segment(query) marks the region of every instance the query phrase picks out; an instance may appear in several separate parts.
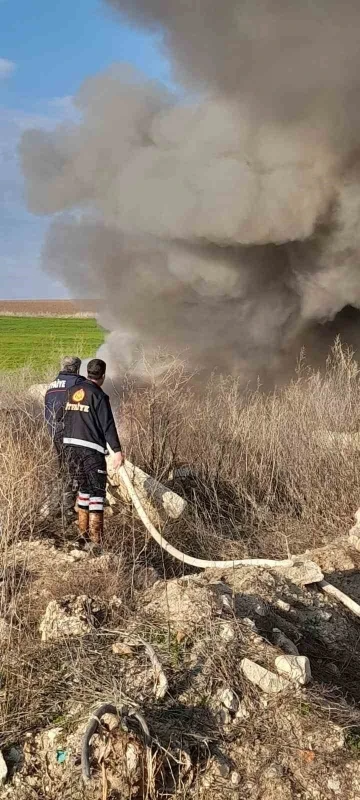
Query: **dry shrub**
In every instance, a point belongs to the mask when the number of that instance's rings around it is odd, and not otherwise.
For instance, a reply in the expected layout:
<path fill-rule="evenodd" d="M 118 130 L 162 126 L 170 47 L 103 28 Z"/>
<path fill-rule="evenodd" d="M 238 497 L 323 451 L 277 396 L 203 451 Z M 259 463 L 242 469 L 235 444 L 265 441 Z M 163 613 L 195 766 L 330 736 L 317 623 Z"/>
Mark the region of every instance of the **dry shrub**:
<path fill-rule="evenodd" d="M 124 429 L 126 438 L 129 442 L 128 455 L 149 474 L 155 475 L 161 481 L 165 480 L 174 464 L 178 463 L 184 448 L 184 436 L 187 432 L 185 413 L 191 408 L 194 397 L 191 387 L 192 374 L 188 370 L 186 364 L 179 359 L 166 357 L 159 352 L 151 365 L 143 356 L 143 370 L 146 380 L 143 386 L 131 380 L 131 375 L 126 377 L 123 388 L 124 397 L 119 410 L 119 424 Z"/>
<path fill-rule="evenodd" d="M 301 551 L 310 546 L 318 546 L 350 527 L 353 514 L 358 506 L 359 456 L 355 447 L 345 448 L 329 438 L 328 432 L 356 434 L 359 424 L 359 389 L 358 366 L 351 353 L 337 341 L 323 373 L 316 372 L 301 364 L 292 382 L 268 395 L 261 391 L 261 387 L 244 389 L 237 378 L 215 376 L 202 388 L 197 387 L 183 362 L 159 356 L 154 365 L 144 364 L 147 381 L 140 387 L 129 379 L 125 383 L 119 422 L 124 435 L 128 458 L 164 483 L 174 468 L 185 464 L 191 472 L 171 485 L 189 501 L 189 514 L 182 520 L 166 525 L 166 534 L 180 547 L 196 555 L 222 558 L 245 554 L 271 556 Z M 0 455 L 2 476 L 0 513 L 6 540 L 27 535 L 36 529 L 39 509 L 51 491 L 57 468 L 43 424 L 26 403 L 21 384 L 6 388 L 7 398 L 12 391 L 13 411 L 3 409 L 0 414 L 0 435 L 4 443 Z M 106 546 L 127 558 L 136 559 L 145 544 L 141 526 L 129 512 L 107 524 Z M 145 551 L 151 558 L 157 547 L 151 545 Z M 167 564 L 160 552 L 156 559 L 159 565 Z M 19 376 L 25 386 L 27 375 Z"/>
<path fill-rule="evenodd" d="M 27 400 L 26 387 L 35 380 L 31 371 L 23 370 L 13 376 L 2 375 L 0 391 L 0 472 L 1 476 L 0 491 L 0 639 L 1 646 L 0 675 L 2 674 L 3 661 L 14 647 L 19 635 L 23 646 L 28 624 L 29 609 L 25 598 L 29 595 L 32 576 L 28 573 L 26 555 L 28 544 L 32 538 L 48 532 L 48 523 L 43 513 L 44 506 L 59 503 L 62 488 L 58 484 L 58 470 L 51 443 L 43 421 L 42 411 Z M 17 557 L 20 551 L 24 557 L 21 562 Z"/>
<path fill-rule="evenodd" d="M 0 435 L 1 439 L 0 462 L 1 481 L 0 486 L 0 521 L 2 533 L 1 548 L 19 538 L 31 536 L 41 524 L 41 510 L 45 503 L 53 497 L 57 466 L 51 443 L 44 425 L 34 416 L 24 400 L 20 397 L 16 408 L 0 409 Z"/>
<path fill-rule="evenodd" d="M 173 526 L 178 547 L 182 545 L 196 555 L 226 557 L 245 554 L 269 556 L 301 551 L 310 546 L 317 546 L 340 534 L 350 526 L 352 517 L 359 504 L 359 454 L 355 447 L 345 448 L 330 440 L 327 432 L 346 432 L 352 434 L 358 431 L 360 390 L 358 365 L 351 352 L 336 342 L 324 372 L 315 372 L 302 363 L 290 384 L 269 394 L 262 393 L 261 388 L 244 390 L 237 378 L 213 378 L 201 392 L 193 390 L 183 363 L 174 362 L 163 371 L 159 380 L 156 367 L 152 376 L 149 368 L 149 385 L 141 389 L 127 384 L 123 410 L 130 459 L 164 482 L 171 468 L 184 464 L 189 466 L 192 474 L 175 482 L 175 488 L 186 496 L 190 504 L 191 518 Z"/>

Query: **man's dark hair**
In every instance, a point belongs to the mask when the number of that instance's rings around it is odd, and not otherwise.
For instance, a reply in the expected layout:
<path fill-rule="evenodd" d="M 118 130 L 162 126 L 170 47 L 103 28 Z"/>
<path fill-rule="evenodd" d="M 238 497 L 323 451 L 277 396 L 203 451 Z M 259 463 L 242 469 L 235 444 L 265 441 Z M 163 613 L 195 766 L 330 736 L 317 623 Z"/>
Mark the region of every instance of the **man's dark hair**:
<path fill-rule="evenodd" d="M 98 380 L 104 376 L 106 371 L 106 363 L 101 359 L 94 359 L 90 360 L 87 366 L 87 374 L 90 379 Z"/>

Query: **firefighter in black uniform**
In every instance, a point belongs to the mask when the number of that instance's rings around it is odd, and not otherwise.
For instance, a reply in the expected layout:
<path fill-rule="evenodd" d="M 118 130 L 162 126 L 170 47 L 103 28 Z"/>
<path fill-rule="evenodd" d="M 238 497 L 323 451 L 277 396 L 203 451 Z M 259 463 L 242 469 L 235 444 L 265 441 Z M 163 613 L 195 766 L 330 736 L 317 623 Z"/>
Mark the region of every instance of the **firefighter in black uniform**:
<path fill-rule="evenodd" d="M 114 453 L 114 469 L 125 463 L 111 408 L 109 398 L 101 388 L 105 379 L 106 363 L 100 359 L 93 359 L 88 363 L 86 380 L 69 392 L 65 409 L 63 445 L 71 474 L 77 479 L 79 488 L 78 497 L 79 531 L 81 536 L 89 537 L 94 544 L 101 544 L 103 529 L 103 514 L 106 491 L 106 448 L 108 444 Z"/>
<path fill-rule="evenodd" d="M 62 360 L 61 369 L 57 377 L 50 385 L 45 395 L 45 420 L 54 443 L 57 452 L 60 458 L 63 448 L 63 423 L 64 411 L 67 400 L 68 391 L 81 382 L 86 379 L 79 375 L 81 364 L 80 358 L 73 356 L 67 356 Z"/>
<path fill-rule="evenodd" d="M 56 450 L 59 462 L 60 470 L 64 478 L 65 485 L 64 490 L 64 510 L 66 515 L 70 515 L 74 508 L 76 491 L 75 493 L 73 489 L 73 480 L 68 471 L 64 458 L 63 440 L 64 432 L 64 416 L 65 408 L 68 398 L 68 392 L 76 386 L 83 382 L 85 378 L 79 374 L 81 363 L 80 357 L 72 356 L 67 356 L 62 359 L 61 369 L 57 377 L 50 385 L 45 396 L 45 420 Z"/>

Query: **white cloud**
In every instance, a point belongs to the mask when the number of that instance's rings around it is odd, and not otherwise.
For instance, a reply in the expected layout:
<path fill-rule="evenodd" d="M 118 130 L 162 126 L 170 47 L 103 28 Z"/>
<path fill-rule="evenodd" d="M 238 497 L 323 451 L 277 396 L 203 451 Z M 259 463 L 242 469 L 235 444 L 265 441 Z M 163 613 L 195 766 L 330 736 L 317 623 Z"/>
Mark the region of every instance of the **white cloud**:
<path fill-rule="evenodd" d="M 16 66 L 15 62 L 9 60 L 4 58 L 0 58 L 0 79 L 3 79 L 9 77 L 14 71 L 16 67 Z"/>
<path fill-rule="evenodd" d="M 49 105 L 61 111 L 68 113 L 74 113 L 73 96 L 71 95 L 65 95 L 67 96 L 54 97 L 51 101 L 50 99 Z"/>

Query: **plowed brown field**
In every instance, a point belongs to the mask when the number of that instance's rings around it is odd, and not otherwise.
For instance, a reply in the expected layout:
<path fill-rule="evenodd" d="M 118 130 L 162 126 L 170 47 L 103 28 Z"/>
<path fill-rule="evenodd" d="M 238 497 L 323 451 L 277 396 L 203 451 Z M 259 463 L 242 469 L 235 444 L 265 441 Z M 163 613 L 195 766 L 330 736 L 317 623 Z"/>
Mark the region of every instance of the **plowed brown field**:
<path fill-rule="evenodd" d="M 18 300 L 12 301 L 0 299 L 0 316 L 14 315 L 15 316 L 45 316 L 56 317 L 79 316 L 94 317 L 96 313 L 97 301 L 93 300 Z"/>

